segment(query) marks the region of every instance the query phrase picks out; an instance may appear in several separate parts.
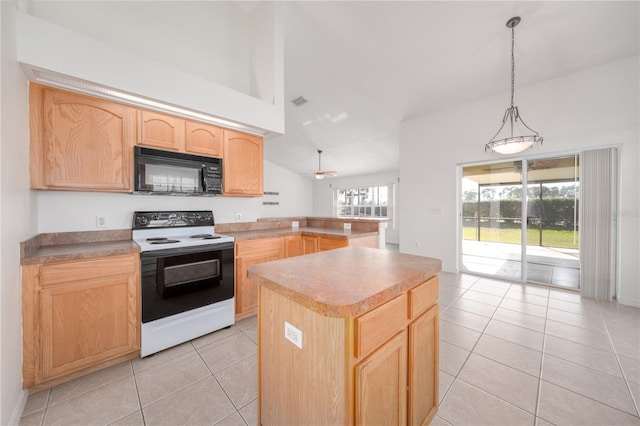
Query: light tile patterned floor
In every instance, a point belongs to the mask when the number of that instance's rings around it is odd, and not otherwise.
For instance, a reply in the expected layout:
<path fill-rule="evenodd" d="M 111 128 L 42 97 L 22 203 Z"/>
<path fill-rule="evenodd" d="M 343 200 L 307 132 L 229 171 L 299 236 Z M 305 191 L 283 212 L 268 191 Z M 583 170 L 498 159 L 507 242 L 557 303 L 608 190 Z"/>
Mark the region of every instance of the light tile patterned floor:
<path fill-rule="evenodd" d="M 638 410 L 640 399 L 640 309 L 583 299 L 577 293 L 538 286 L 528 286 L 462 274 L 442 273 L 440 283 L 441 324 L 440 331 L 440 409 L 432 425 L 640 425 Z M 25 425 L 179 425 L 255 425 L 257 417 L 256 318 L 249 318 L 226 330 L 222 330 L 143 359 L 127 362 L 30 396 L 21 423 Z"/>

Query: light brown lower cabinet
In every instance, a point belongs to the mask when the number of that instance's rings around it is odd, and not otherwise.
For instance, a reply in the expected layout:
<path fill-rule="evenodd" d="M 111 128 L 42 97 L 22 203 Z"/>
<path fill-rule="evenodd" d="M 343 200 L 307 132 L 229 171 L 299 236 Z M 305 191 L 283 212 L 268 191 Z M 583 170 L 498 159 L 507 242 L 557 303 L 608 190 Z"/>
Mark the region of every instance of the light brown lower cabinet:
<path fill-rule="evenodd" d="M 355 367 L 355 386 L 356 392 L 355 409 L 355 423 L 365 425 L 406 425 L 407 409 L 407 385 L 407 332 L 402 332 L 387 342 L 366 359 Z"/>
<path fill-rule="evenodd" d="M 428 425 L 435 415 L 438 407 L 438 277 L 435 276 L 355 318 L 339 318 L 322 315 L 264 286 L 260 287 L 259 332 L 259 424 L 265 426 L 287 424 L 358 425 Z M 301 348 L 294 345 L 283 337 L 285 321 L 302 331 Z"/>
<path fill-rule="evenodd" d="M 318 252 L 318 240 L 316 236 L 306 235 L 302 235 L 303 241 L 303 246 L 304 254 L 310 254 Z"/>
<path fill-rule="evenodd" d="M 264 238 L 252 240 L 236 242 L 235 249 L 235 263 L 236 283 L 235 303 L 236 307 L 235 318 L 239 320 L 255 314 L 258 306 L 258 289 L 256 284 L 247 277 L 247 268 L 253 265 L 280 259 L 284 257 L 283 241 L 283 237 L 275 237 L 271 238 Z"/>
<path fill-rule="evenodd" d="M 84 370 L 132 354 L 137 354 L 140 346 L 139 275 L 139 254 L 133 254 L 63 262 L 23 265 L 23 386 L 27 388 Z"/>
<path fill-rule="evenodd" d="M 283 237 L 284 245 L 284 257 L 286 258 L 293 257 L 305 254 L 304 247 L 304 243 L 302 235 L 298 234 Z"/>
<path fill-rule="evenodd" d="M 318 236 L 318 251 L 322 251 L 335 249 L 349 246 L 349 240 L 345 238 L 335 238 L 323 236 Z"/>

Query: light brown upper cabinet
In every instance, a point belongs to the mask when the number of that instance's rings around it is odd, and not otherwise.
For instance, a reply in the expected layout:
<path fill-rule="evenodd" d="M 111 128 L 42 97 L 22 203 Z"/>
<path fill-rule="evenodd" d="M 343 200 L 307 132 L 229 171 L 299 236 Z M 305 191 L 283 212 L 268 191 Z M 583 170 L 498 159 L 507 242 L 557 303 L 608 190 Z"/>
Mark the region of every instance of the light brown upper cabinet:
<path fill-rule="evenodd" d="M 261 137 L 224 129 L 224 165 L 223 169 L 224 189 L 224 195 L 243 196 L 263 196 L 263 140 Z"/>
<path fill-rule="evenodd" d="M 136 131 L 136 110 L 131 107 L 31 83 L 30 88 L 30 169 L 31 187 L 38 189 L 84 190 L 122 192 L 132 192 L 132 148 L 134 144 Z"/>
<path fill-rule="evenodd" d="M 189 153 L 222 158 L 223 156 L 223 144 L 222 140 L 223 134 L 223 129 L 215 126 L 197 122 L 189 121 L 185 121 L 185 151 Z"/>
<path fill-rule="evenodd" d="M 184 150 L 185 123 L 184 119 L 155 112 L 140 109 L 139 114 L 140 131 L 137 143 L 139 145 L 167 150 L 180 151 Z"/>
<path fill-rule="evenodd" d="M 166 150 L 170 150 L 206 156 L 222 158 L 223 136 L 223 129 L 213 125 L 187 120 L 177 117 L 145 110 L 139 110 L 139 126 L 138 145 Z"/>

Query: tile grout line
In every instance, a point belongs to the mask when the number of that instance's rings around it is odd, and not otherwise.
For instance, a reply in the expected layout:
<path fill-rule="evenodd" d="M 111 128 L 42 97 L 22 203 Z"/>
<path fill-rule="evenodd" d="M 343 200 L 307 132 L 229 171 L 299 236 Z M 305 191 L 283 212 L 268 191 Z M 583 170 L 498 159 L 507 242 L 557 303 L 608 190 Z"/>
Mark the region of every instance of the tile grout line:
<path fill-rule="evenodd" d="M 548 289 L 548 293 L 546 311 L 544 321 L 543 342 L 541 350 L 541 357 L 540 366 L 538 374 L 538 388 L 536 397 L 535 414 L 535 423 L 537 426 L 539 418 L 549 422 L 548 420 L 544 419 L 539 416 L 542 385 L 543 380 L 542 377 L 544 369 L 545 353 L 547 338 L 548 316 L 550 306 L 551 291 Z"/>
<path fill-rule="evenodd" d="M 458 378 L 476 347 L 479 341 L 485 333 L 485 331 L 492 319 L 496 312 L 499 305 L 497 305 L 495 310 L 492 316 L 489 320 L 485 325 L 480 333 L 480 335 L 469 352 L 462 364 L 455 375 L 450 387 L 445 393 L 439 405 L 445 401 L 447 395 L 453 386 L 456 380 L 459 380 L 472 386 L 474 386 L 463 380 Z M 477 388 L 480 390 L 502 401 L 522 410 L 522 409 L 484 390 Z M 500 303 L 502 302 L 508 292 L 511 288 L 513 284 L 507 283 L 509 286 L 502 297 Z M 479 280 L 478 280 L 465 290 L 459 297 L 461 297 L 475 285 Z M 459 346 L 451 344 L 457 347 Z M 475 355 L 482 356 L 477 354 Z"/>
<path fill-rule="evenodd" d="M 631 389 L 630 382 L 628 378 L 620 360 L 620 356 L 614 344 L 609 331 L 609 328 L 605 320 L 599 305 L 598 301 L 596 301 L 596 306 L 598 311 L 600 315 L 605 328 L 607 337 L 612 348 L 614 353 L 617 365 L 620 370 L 624 380 L 625 386 L 633 404 L 636 412 L 635 415 L 636 417 L 640 418 L 640 402 L 635 399 L 633 393 Z"/>
<path fill-rule="evenodd" d="M 52 390 L 51 388 L 46 391 L 48 392 L 45 404 L 45 406 L 42 418 L 41 417 L 40 425 L 43 426 L 45 425 L 45 421 L 49 408 L 49 403 L 51 396 Z"/>
<path fill-rule="evenodd" d="M 450 391 L 459 373 L 462 369 L 467 360 L 471 353 L 469 350 L 469 355 L 465 359 L 465 360 L 455 376 L 452 375 L 453 379 L 450 385 L 441 398 L 439 397 L 438 407 L 445 401 L 446 397 Z M 474 285 L 478 280 L 477 280 L 472 284 L 464 290 L 457 298 L 442 311 L 440 311 L 439 316 L 439 321 L 443 320 L 442 319 L 442 315 Z M 443 339 L 440 335 L 438 339 Z M 438 368 L 438 375 L 440 371 Z M 453 345 L 456 346 L 458 345 Z"/>
<path fill-rule="evenodd" d="M 137 396 L 140 409 L 141 417 L 142 417 L 143 425 L 147 424 L 144 412 L 140 395 L 136 373 L 134 367 L 133 369 L 133 365 L 132 361 L 128 361 L 131 363 L 132 372 L 133 372 L 134 383 L 136 390 L 136 394 Z"/>
<path fill-rule="evenodd" d="M 240 414 L 239 409 L 233 401 L 231 397 L 225 389 L 209 366 L 204 359 L 198 350 L 198 348 L 195 348 L 196 353 L 205 365 L 207 369 L 210 373 L 212 378 L 215 380 L 218 385 L 233 407 L 234 409 L 234 413 L 231 413 L 223 419 L 221 421 L 225 419 L 235 413 L 236 413 L 241 417 L 242 421 L 246 424 L 244 417 Z M 237 361 L 225 367 L 221 371 L 238 363 L 247 359 L 251 356 L 250 356 Z M 239 331 L 247 337 L 251 340 L 243 331 L 240 327 L 238 327 Z M 210 344 L 215 344 L 225 339 L 221 339 L 220 341 L 213 342 Z M 206 345 L 202 347 L 210 346 Z"/>
<path fill-rule="evenodd" d="M 559 384 L 544 380 L 541 376 L 540 381 L 540 389 L 543 381 L 566 391 L 574 394 L 586 399 L 593 401 L 598 404 L 605 406 L 609 408 L 634 417 L 638 418 L 638 416 L 629 413 L 619 408 L 612 406 L 609 404 L 598 400 L 593 397 L 583 394 Z M 582 365 L 563 358 L 557 358 L 565 361 L 580 367 L 588 369 L 597 372 L 603 373 L 615 378 L 620 378 L 601 371 L 591 368 L 587 366 Z M 593 349 L 599 349 L 589 345 L 583 345 L 589 347 Z M 568 340 L 568 339 L 552 335 L 551 336 L 560 338 L 564 340 Z M 542 373 L 543 364 L 541 364 L 541 375 Z M 544 340 L 546 345 L 546 332 Z M 613 354 L 617 356 L 614 348 Z M 625 384 L 628 384 L 628 382 L 625 378 Z M 541 417 L 539 417 L 548 422 L 549 421 Z M 548 356 L 553 357 L 555 356 L 549 354 Z M 630 392 L 629 387 L 626 391 Z M 543 358 L 545 355 L 543 351 Z M 576 342 L 570 341 L 576 343 Z"/>

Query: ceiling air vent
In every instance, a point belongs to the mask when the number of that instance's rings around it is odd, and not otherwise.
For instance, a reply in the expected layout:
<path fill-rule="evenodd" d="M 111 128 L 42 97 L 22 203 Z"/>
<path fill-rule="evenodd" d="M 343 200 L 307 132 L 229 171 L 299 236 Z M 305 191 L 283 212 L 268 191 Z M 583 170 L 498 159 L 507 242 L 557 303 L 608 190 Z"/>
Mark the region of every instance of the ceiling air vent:
<path fill-rule="evenodd" d="M 296 106 L 299 107 L 307 103 L 309 101 L 302 96 L 300 96 L 290 101 Z"/>

